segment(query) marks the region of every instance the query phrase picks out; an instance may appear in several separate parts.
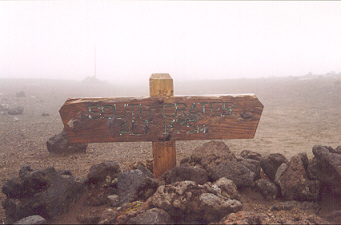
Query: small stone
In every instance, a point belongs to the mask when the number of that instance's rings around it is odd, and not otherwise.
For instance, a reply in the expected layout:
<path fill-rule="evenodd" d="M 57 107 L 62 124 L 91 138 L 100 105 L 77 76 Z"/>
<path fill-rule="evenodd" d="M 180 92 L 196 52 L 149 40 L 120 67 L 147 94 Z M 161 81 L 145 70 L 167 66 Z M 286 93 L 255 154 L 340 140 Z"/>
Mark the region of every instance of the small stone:
<path fill-rule="evenodd" d="M 270 200 L 272 199 L 276 199 L 278 193 L 278 189 L 276 185 L 270 181 L 265 179 L 260 179 L 256 181 L 255 182 L 255 187 L 258 192 L 260 192 L 264 199 Z"/>
<path fill-rule="evenodd" d="M 25 97 L 25 92 L 23 91 L 18 92 L 16 93 L 16 97 Z"/>
<path fill-rule="evenodd" d="M 16 108 L 12 108 L 8 109 L 8 114 L 11 115 L 19 115 L 23 114 L 24 108 L 22 107 L 14 107 Z"/>
<path fill-rule="evenodd" d="M 110 195 L 106 197 L 108 198 L 110 202 L 110 206 L 113 207 L 118 207 L 119 205 L 119 196 L 117 195 Z"/>
<path fill-rule="evenodd" d="M 13 224 L 46 224 L 47 221 L 42 216 L 38 215 L 31 215 L 33 216 L 29 216 L 18 221 Z"/>

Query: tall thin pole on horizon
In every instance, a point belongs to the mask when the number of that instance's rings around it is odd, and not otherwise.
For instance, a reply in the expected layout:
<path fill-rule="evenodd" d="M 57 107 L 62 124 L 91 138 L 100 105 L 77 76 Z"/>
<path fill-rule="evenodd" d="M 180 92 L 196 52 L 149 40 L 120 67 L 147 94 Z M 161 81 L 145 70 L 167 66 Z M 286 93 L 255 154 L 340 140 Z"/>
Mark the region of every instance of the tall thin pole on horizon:
<path fill-rule="evenodd" d="M 94 46 L 94 78 L 96 78 L 96 46 Z"/>

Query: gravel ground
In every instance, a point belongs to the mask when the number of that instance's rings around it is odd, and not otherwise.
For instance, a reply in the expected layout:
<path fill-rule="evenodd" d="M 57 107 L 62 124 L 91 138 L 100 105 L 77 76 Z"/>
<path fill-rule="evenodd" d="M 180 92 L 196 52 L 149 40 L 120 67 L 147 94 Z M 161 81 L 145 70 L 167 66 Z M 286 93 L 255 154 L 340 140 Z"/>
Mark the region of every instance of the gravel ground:
<path fill-rule="evenodd" d="M 100 85 L 90 85 L 75 81 L 0 79 L 0 187 L 10 178 L 18 175 L 18 171 L 23 165 L 28 164 L 35 169 L 42 169 L 53 166 L 57 169 L 69 169 L 75 176 L 85 177 L 91 165 L 97 164 L 107 160 L 116 160 L 123 169 L 135 162 L 152 158 L 151 142 L 111 143 L 95 143 L 89 144 L 86 153 L 67 155 L 53 155 L 47 151 L 46 142 L 50 137 L 61 132 L 63 128 L 60 116 L 58 111 L 68 97 L 103 97 L 126 96 L 145 96 L 149 95 L 147 78 L 145 85 L 131 87 L 110 84 Z M 260 79 L 248 80 L 244 79 L 219 81 L 174 82 L 175 95 L 188 95 L 248 93 L 255 93 L 264 106 L 264 110 L 254 139 L 246 140 L 224 140 L 230 149 L 237 155 L 244 149 L 257 151 L 262 154 L 281 153 L 288 158 L 300 152 L 306 152 L 311 159 L 312 155 L 311 149 L 316 144 L 331 146 L 335 148 L 341 145 L 341 76 L 337 77 L 315 77 L 311 79 L 289 78 Z M 176 141 L 178 164 L 183 157 L 189 156 L 194 149 L 207 141 Z M 1 106 L 11 108 L 19 106 L 24 107 L 24 113 L 20 115 L 8 115 L 6 111 L 1 111 Z M 16 97 L 16 92 L 25 91 L 25 97 Z M 0 221 L 4 219 L 4 211 L 0 206 Z M 0 201 L 6 198 L 1 192 Z M 50 115 L 42 117 L 42 113 Z"/>

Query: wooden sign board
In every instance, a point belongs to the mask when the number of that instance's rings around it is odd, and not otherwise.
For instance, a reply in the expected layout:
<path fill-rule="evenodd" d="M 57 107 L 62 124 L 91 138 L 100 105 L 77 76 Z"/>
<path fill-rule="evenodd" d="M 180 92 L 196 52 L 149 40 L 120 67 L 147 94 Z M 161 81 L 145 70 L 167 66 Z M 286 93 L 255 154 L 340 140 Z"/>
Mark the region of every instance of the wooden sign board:
<path fill-rule="evenodd" d="M 264 107 L 254 94 L 244 94 L 242 95 L 202 96 L 183 96 L 161 97 L 130 98 L 71 98 L 67 100 L 60 110 L 61 117 L 70 142 L 77 143 L 112 142 L 161 141 L 192 140 L 225 139 L 246 139 L 253 138 Z"/>

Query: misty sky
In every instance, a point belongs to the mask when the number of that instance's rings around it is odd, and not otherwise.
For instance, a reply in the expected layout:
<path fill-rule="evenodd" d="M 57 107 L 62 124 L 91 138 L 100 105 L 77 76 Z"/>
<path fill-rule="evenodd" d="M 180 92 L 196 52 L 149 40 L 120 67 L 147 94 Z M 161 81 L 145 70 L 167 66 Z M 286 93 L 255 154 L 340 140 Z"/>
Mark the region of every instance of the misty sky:
<path fill-rule="evenodd" d="M 313 74 L 323 74 L 333 71 L 341 73 L 341 1 L 315 2 L 294 2 L 268 1 L 254 2 L 220 1 L 216 2 L 204 1 L 197 2 L 189 1 L 75 1 L 0 1 L 0 78 L 37 78 L 81 80 L 88 76 L 94 75 L 94 46 L 96 46 L 97 78 L 114 82 L 148 82 L 150 75 L 157 72 L 169 73 L 174 80 L 203 79 L 219 79 L 245 77 L 294 76 L 306 75 L 310 70 Z"/>

